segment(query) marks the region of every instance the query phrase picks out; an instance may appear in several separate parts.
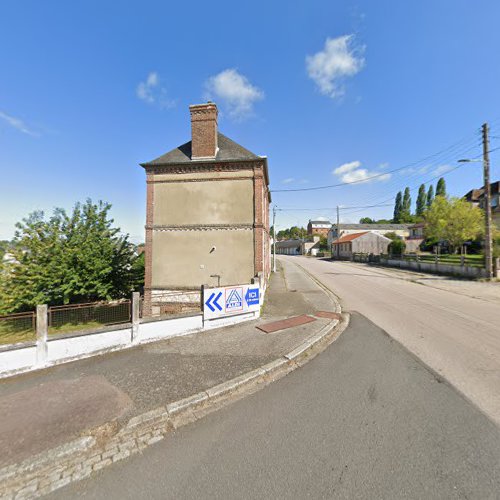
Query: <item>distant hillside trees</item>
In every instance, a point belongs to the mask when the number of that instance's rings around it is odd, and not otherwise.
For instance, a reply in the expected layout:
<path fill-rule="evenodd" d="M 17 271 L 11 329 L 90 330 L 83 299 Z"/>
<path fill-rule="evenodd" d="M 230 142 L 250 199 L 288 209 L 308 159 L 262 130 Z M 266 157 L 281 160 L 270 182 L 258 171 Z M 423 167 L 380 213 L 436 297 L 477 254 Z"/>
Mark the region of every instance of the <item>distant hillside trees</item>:
<path fill-rule="evenodd" d="M 144 266 L 138 258 L 133 244 L 128 241 L 128 236 L 122 234 L 108 215 L 112 205 L 100 201 L 95 203 L 88 199 L 85 203 L 77 203 L 70 214 L 58 207 L 49 218 L 42 212 L 34 212 L 15 226 L 17 230 L 9 250 L 13 258 L 3 263 L 0 272 L 0 314 L 33 309 L 38 303 L 51 305 L 117 299 L 127 297 L 144 282 Z"/>

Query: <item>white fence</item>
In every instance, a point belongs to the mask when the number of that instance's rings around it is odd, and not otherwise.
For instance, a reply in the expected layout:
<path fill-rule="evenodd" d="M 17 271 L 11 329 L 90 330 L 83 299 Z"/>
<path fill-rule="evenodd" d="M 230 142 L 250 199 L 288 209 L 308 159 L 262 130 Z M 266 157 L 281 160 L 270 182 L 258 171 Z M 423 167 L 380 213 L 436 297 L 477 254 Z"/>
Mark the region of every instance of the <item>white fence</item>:
<path fill-rule="evenodd" d="M 94 331 L 63 334 L 55 336 L 48 336 L 47 319 L 47 306 L 37 306 L 36 341 L 23 343 L 0 346 L 0 379 L 5 377 L 99 354 L 129 348 L 137 345 L 225 326 L 231 325 L 258 318 L 261 310 L 204 322 L 203 314 L 199 313 L 169 318 L 139 318 L 139 295 L 135 293 L 132 308 L 132 321 L 128 323 L 108 326 Z"/>

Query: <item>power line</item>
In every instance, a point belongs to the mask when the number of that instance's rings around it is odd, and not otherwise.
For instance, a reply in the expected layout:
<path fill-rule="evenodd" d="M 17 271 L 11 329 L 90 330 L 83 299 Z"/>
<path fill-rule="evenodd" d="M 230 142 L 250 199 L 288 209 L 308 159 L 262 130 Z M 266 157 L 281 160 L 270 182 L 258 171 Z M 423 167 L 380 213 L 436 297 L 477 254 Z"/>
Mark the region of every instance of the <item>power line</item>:
<path fill-rule="evenodd" d="M 407 169 L 434 158 L 459 147 L 463 145 L 464 142 L 468 143 L 472 142 L 470 136 L 465 138 L 438 152 L 423 158 L 415 162 L 400 167 L 358 180 L 350 181 L 327 185 L 303 188 L 299 188 L 281 189 L 271 190 L 272 193 L 285 192 L 296 192 L 311 191 L 327 189 L 349 185 L 362 183 L 394 173 L 402 170 Z M 468 149 L 471 149 L 476 146 L 472 146 Z"/>

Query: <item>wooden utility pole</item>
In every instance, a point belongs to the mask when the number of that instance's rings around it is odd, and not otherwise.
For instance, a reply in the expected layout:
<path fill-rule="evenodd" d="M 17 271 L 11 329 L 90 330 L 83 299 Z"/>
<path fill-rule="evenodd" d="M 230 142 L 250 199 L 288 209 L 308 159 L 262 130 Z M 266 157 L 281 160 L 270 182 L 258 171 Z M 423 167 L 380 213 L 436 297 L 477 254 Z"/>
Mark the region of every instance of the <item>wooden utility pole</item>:
<path fill-rule="evenodd" d="M 273 272 L 276 272 L 276 233 L 277 235 L 276 228 L 276 206 L 273 206 Z"/>
<path fill-rule="evenodd" d="M 340 238 L 340 226 L 339 228 L 340 220 L 339 212 L 339 208 L 338 204 L 336 208 L 337 218 L 337 243 Z M 337 244 L 336 247 L 337 260 L 339 257 L 339 245 Z"/>
<path fill-rule="evenodd" d="M 492 231 L 491 227 L 492 219 L 491 207 L 490 178 L 489 147 L 489 128 L 487 123 L 482 124 L 483 156 L 483 172 L 484 180 L 485 224 L 485 266 L 487 278 L 491 279 L 493 275 L 492 246 Z"/>

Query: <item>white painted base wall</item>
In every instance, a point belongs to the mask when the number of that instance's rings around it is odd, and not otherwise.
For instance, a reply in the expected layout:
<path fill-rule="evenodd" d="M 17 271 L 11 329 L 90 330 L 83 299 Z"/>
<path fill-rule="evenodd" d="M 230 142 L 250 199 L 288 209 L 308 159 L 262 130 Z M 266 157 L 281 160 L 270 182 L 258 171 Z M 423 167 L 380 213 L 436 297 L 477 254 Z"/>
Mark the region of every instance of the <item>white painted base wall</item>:
<path fill-rule="evenodd" d="M 37 346 L 31 345 L 27 346 L 17 345 L 0 347 L 0 379 L 17 374 L 112 351 L 128 348 L 141 344 L 202 331 L 233 325 L 246 321 L 256 319 L 261 315 L 258 311 L 204 322 L 202 314 L 168 319 L 152 320 L 144 320 L 133 328 L 130 323 L 121 328 L 116 328 L 104 331 L 48 339 L 46 355 L 44 349 L 39 349 L 37 355 Z"/>

